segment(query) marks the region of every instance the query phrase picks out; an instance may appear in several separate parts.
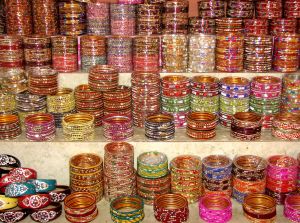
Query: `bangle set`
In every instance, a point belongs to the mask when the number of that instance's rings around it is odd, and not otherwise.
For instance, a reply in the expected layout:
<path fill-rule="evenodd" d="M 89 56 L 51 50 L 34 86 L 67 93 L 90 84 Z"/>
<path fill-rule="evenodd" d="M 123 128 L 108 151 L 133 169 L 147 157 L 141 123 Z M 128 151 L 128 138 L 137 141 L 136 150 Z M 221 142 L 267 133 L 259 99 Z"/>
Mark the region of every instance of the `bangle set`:
<path fill-rule="evenodd" d="M 273 136 L 281 139 L 292 140 L 296 140 L 300 138 L 300 118 L 298 115 L 291 113 L 281 113 L 277 115 L 274 118 L 272 125 L 272 134 Z"/>
<path fill-rule="evenodd" d="M 229 35 L 233 34 L 233 35 L 242 33 L 243 29 L 243 20 L 242 18 L 238 18 L 234 17 L 236 18 L 217 18 L 216 21 L 216 34 L 225 33 L 225 35 L 229 34 Z M 235 1 L 233 0 L 232 0 L 228 2 L 227 8 L 228 8 L 227 12 L 230 13 L 230 6 L 232 1 Z"/>
<path fill-rule="evenodd" d="M 115 198 L 110 204 L 110 212 L 112 221 L 116 223 L 135 222 L 137 223 L 140 222 L 144 219 L 145 214 L 144 213 L 144 204 L 142 199 L 136 196 L 122 196 Z"/>
<path fill-rule="evenodd" d="M 203 189 L 204 195 L 225 195 L 229 197 L 231 196 L 232 190 L 232 184 L 231 180 L 232 176 L 232 160 L 225 156 L 221 155 L 212 155 L 205 157 L 202 161 L 202 169 Z"/>
<path fill-rule="evenodd" d="M 188 32 L 193 35 L 196 34 L 207 34 L 214 35 L 215 33 L 215 20 L 210 18 L 196 17 L 189 17 L 189 19 Z M 201 4 L 200 2 L 199 5 Z"/>
<path fill-rule="evenodd" d="M 77 200 L 76 196 L 72 197 L 73 192 L 79 192 L 78 199 L 84 199 L 86 194 L 91 200 L 96 200 L 92 202 L 93 204 L 100 201 L 103 196 L 103 162 L 102 158 L 95 154 L 89 153 L 83 153 L 73 156 L 70 160 L 69 164 L 70 170 L 70 187 L 72 194 L 67 197 L 72 196 L 68 200 L 66 198 L 64 202 L 70 202 L 72 205 L 72 199 Z M 90 211 L 95 211 L 93 207 Z M 97 215 L 96 211 L 92 213 Z M 84 195 L 81 196 L 82 191 Z M 72 213 L 75 214 L 77 213 Z"/>
<path fill-rule="evenodd" d="M 244 19 L 244 32 L 248 35 L 268 35 L 269 33 L 269 23 L 268 19 L 262 18 L 253 18 L 251 19 Z"/>
<path fill-rule="evenodd" d="M 271 20 L 270 27 L 270 34 L 274 36 L 278 36 L 284 33 L 297 33 L 297 20 L 293 18 L 277 18 L 279 19 L 275 19 Z"/>
<path fill-rule="evenodd" d="M 17 94 L 25 91 L 28 89 L 27 84 L 27 79 L 26 74 L 24 70 L 20 68 L 7 69 L 3 68 L 5 69 L 1 69 L 1 75 L 0 80 L 2 91 L 5 91 L 13 94 Z M 1 56 L 1 52 L 0 54 Z"/>
<path fill-rule="evenodd" d="M 288 193 L 294 192 L 297 190 L 297 186 L 298 164 L 297 160 L 292 157 L 281 155 L 275 155 L 268 158 L 267 177 L 267 182 L 266 187 L 267 189 L 266 194 L 270 195 L 275 199 L 277 204 L 284 204 L 284 199 Z"/>
<path fill-rule="evenodd" d="M 110 16 L 109 12 L 110 4 L 108 3 L 104 3 L 97 1 L 89 1 L 91 2 L 87 2 L 86 8 L 87 26 L 87 33 L 93 34 L 101 36 L 105 36 L 110 34 Z"/>
<path fill-rule="evenodd" d="M 189 210 L 188 203 L 187 199 L 183 196 L 179 194 L 164 194 L 156 197 L 155 196 L 153 208 L 154 208 L 154 215 L 157 221 L 161 222 L 180 223 L 185 222 L 188 220 L 189 214 Z"/>
<path fill-rule="evenodd" d="M 232 183 L 233 189 L 233 196 L 238 202 L 242 203 L 247 195 L 253 193 L 264 193 L 266 185 L 266 171 L 267 165 L 266 161 L 262 158 L 258 156 L 246 155 L 236 157 L 233 161 L 233 185 Z"/>
<path fill-rule="evenodd" d="M 162 28 L 161 21 L 162 23 L 162 6 L 159 4 L 155 4 L 143 3 L 145 4 L 141 4 L 137 5 L 137 10 L 136 15 L 137 13 L 136 28 L 136 34 L 139 35 L 157 35 L 161 34 Z"/>
<path fill-rule="evenodd" d="M 254 4 L 251 0 L 247 1 L 231 0 L 228 2 L 227 9 L 227 15 L 228 17 L 241 18 L 252 18 L 254 13 Z"/>
<path fill-rule="evenodd" d="M 174 138 L 175 134 L 175 128 L 174 119 L 171 115 L 161 114 L 155 114 L 147 117 L 145 123 L 145 135 L 148 139 L 153 140 L 161 141 L 170 140 Z"/>
<path fill-rule="evenodd" d="M 191 111 L 196 112 L 209 112 L 215 114 L 219 113 L 219 79 L 211 76 L 205 75 L 197 75 L 199 76 L 194 76 L 191 80 L 191 96 L 190 107 Z"/>
<path fill-rule="evenodd" d="M 187 135 L 192 138 L 200 140 L 206 140 L 215 137 L 216 133 L 216 127 L 218 119 L 217 115 L 211 113 L 205 112 L 192 112 L 188 114 L 187 119 Z"/>
<path fill-rule="evenodd" d="M 145 123 L 147 116 L 159 113 L 160 109 L 160 78 L 158 73 L 144 72 L 135 72 L 131 74 L 132 106 L 132 111 L 133 121 L 133 125 L 141 128 L 145 127 Z"/>
<path fill-rule="evenodd" d="M 299 207 L 298 209 L 300 202 L 300 195 L 290 195 L 286 197 L 284 204 L 284 216 L 290 220 L 294 222 L 300 222 L 300 216 Z"/>
<path fill-rule="evenodd" d="M 22 131 L 20 121 L 18 116 L 17 115 L 5 114 L 0 114 L 0 139 L 3 140 L 11 140 L 16 138 L 21 135 Z"/>
<path fill-rule="evenodd" d="M 225 1 L 223 0 L 203 0 L 198 3 L 198 8 L 199 16 L 202 18 L 221 18 L 225 17 Z"/>
<path fill-rule="evenodd" d="M 16 97 L 14 94 L 5 92 L 1 90 L 0 91 L 0 114 L 12 113 L 15 112 L 16 108 L 16 101 L 15 97 Z"/>
<path fill-rule="evenodd" d="M 171 181 L 171 192 L 177 194 L 183 195 L 187 199 L 189 203 L 193 203 L 197 202 L 202 193 L 202 176 L 201 178 L 202 170 L 201 158 L 197 156 L 187 155 L 176 156 L 170 163 Z"/>
<path fill-rule="evenodd" d="M 264 0 L 257 3 L 255 8 L 256 10 L 256 14 L 257 18 L 263 18 L 268 19 L 281 18 L 282 16 L 282 2 L 279 0 L 272 1 L 270 0 Z"/>
<path fill-rule="evenodd" d="M 293 74 L 284 74 L 283 79 L 283 83 L 281 107 L 281 111 L 284 112 L 296 112 L 296 114 L 299 110 L 299 105 L 298 107 L 300 94 L 299 88 L 300 90 L 300 76 L 299 74 L 295 74 L 291 73 Z"/>
<path fill-rule="evenodd" d="M 106 200 L 110 201 L 115 198 L 119 196 L 127 195 L 132 196 L 136 195 L 136 173 L 134 167 L 134 148 L 131 144 L 124 142 L 113 142 L 105 145 L 104 150 L 104 195 Z"/>

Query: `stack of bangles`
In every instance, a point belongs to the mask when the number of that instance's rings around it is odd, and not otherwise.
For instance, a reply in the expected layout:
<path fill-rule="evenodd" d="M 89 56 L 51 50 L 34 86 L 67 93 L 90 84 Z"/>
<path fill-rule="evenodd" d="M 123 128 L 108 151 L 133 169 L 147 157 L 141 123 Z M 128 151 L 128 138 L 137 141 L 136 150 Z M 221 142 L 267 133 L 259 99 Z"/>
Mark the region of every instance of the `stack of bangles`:
<path fill-rule="evenodd" d="M 159 114 L 154 114 L 156 115 L 151 115 L 146 118 L 145 125 L 145 135 L 148 139 L 161 141 L 164 140 L 170 140 L 174 138 L 175 134 L 175 128 L 174 119 L 171 115 Z"/>
<path fill-rule="evenodd" d="M 58 89 L 58 72 L 52 69 L 48 68 L 31 68 L 27 70 L 28 80 L 28 91 L 33 94 L 40 95 L 52 95 L 57 93 Z"/>
<path fill-rule="evenodd" d="M 216 128 L 218 120 L 218 119 L 217 115 L 211 113 L 203 112 L 192 112 L 188 114 L 187 119 L 187 125 L 186 132 L 189 137 L 200 140 L 205 140 L 213 138 L 216 136 Z"/>
<path fill-rule="evenodd" d="M 114 114 L 123 115 L 131 117 L 132 116 L 131 111 L 131 88 L 123 85 L 119 86 L 115 90 L 103 93 L 104 109 L 104 115 L 110 115 Z"/>
<path fill-rule="evenodd" d="M 299 9 L 300 5 L 299 1 L 295 0 L 285 0 L 283 4 L 284 4 L 284 17 L 286 18 L 300 18 L 300 14 Z M 299 19 L 298 20 L 298 30 L 299 28 Z"/>
<path fill-rule="evenodd" d="M 248 194 L 255 193 L 264 193 L 266 184 L 266 174 L 267 162 L 262 158 L 257 156 L 247 155 L 242 155 L 244 156 L 239 156 L 234 159 L 233 164 L 233 196 L 238 202 L 242 203 L 244 199 Z"/>
<path fill-rule="evenodd" d="M 189 17 L 189 34 L 193 34 L 192 35 L 201 33 L 205 34 L 209 34 L 211 35 L 215 34 L 215 21 L 214 19 L 197 17 Z"/>
<path fill-rule="evenodd" d="M 284 216 L 288 219 L 293 222 L 300 222 L 300 213 L 299 209 L 300 203 L 300 196 L 299 194 L 297 195 L 288 195 L 285 200 L 284 205 Z"/>
<path fill-rule="evenodd" d="M 232 173 L 232 160 L 225 156 L 219 155 L 211 155 L 206 157 L 205 157 L 202 162 L 202 171 L 203 189 L 204 195 L 224 195 L 230 197 L 231 197 L 232 191 L 231 181 Z"/>
<path fill-rule="evenodd" d="M 131 77 L 132 93 L 132 109 L 133 121 L 134 125 L 141 128 L 145 126 L 145 122 L 146 118 L 150 115 L 157 114 L 160 110 L 160 78 L 158 73 L 138 73 L 134 72 Z"/>
<path fill-rule="evenodd" d="M 256 17 L 259 18 L 269 19 L 280 18 L 282 17 L 282 1 L 280 0 L 262 0 L 257 2 L 256 2 L 255 6 L 256 13 Z"/>
<path fill-rule="evenodd" d="M 211 76 L 200 75 L 202 76 L 194 76 L 191 81 L 191 101 L 190 108 L 191 106 L 191 111 L 206 112 L 210 112 L 216 114 L 219 112 L 219 79 Z"/>
<path fill-rule="evenodd" d="M 227 1 L 221 0 L 203 0 L 198 2 L 198 8 L 199 16 L 202 18 L 221 18 L 225 17 L 225 2 Z"/>
<path fill-rule="evenodd" d="M 300 138 L 300 118 L 298 115 L 291 113 L 281 113 L 277 115 L 274 118 L 272 125 L 272 135 L 277 138 L 288 140 L 296 140 Z"/>
<path fill-rule="evenodd" d="M 104 115 L 103 100 L 103 96 L 101 92 L 92 90 L 87 84 L 83 84 L 76 87 L 74 91 L 75 98 L 76 110 L 77 112 L 81 112 L 88 113 L 94 116 L 95 120 L 95 126 L 98 127 L 102 125 L 102 119 Z"/>
<path fill-rule="evenodd" d="M 200 218 L 206 222 L 223 223 L 229 222 L 231 220 L 232 216 L 232 204 L 230 198 L 231 197 L 208 194 L 200 198 L 199 203 L 199 214 Z"/>
<path fill-rule="evenodd" d="M 254 19 L 244 19 L 244 31 L 246 35 L 268 35 L 269 33 L 269 23 L 268 19 L 258 18 Z"/>
<path fill-rule="evenodd" d="M 104 136 L 107 140 L 114 141 L 118 141 L 127 140 L 133 137 L 134 133 L 133 125 L 133 121 L 131 116 L 122 115 L 114 114 L 110 114 L 112 115 L 108 115 L 104 116 L 102 121 L 103 123 L 103 132 Z"/>
<path fill-rule="evenodd" d="M 136 196 L 121 196 L 116 198 L 111 202 L 110 206 L 110 210 L 111 218 L 114 223 L 118 223 L 133 222 L 137 223 L 141 222 L 144 218 L 145 214 L 144 213 L 144 204 L 142 199 Z"/>
<path fill-rule="evenodd" d="M 110 17 L 109 10 L 110 4 L 108 3 L 104 3 L 98 0 L 94 1 L 90 1 L 88 2 L 86 7 L 87 23 L 87 33 L 95 34 L 98 35 L 102 36 L 109 35 L 110 33 L 110 22 L 109 15 Z"/>
<path fill-rule="evenodd" d="M 162 222 L 173 222 L 180 223 L 185 222 L 188 220 L 189 216 L 189 210 L 188 203 L 187 199 L 183 196 L 179 194 L 165 194 L 163 195 L 157 196 L 154 201 L 153 210 L 154 208 L 154 215 L 157 221 Z"/>
<path fill-rule="evenodd" d="M 291 193 L 296 192 L 297 188 L 298 163 L 297 160 L 292 157 L 281 155 L 275 155 L 268 158 L 267 177 L 266 194 L 272 197 L 276 200 L 277 204 L 284 204 L 284 201 L 287 195 Z"/>
<path fill-rule="evenodd" d="M 63 133 L 66 140 L 77 141 L 88 141 L 94 139 L 95 132 L 94 125 L 94 116 L 87 113 L 76 113 L 74 114 L 69 114 L 64 116 L 62 121 Z"/>
<path fill-rule="evenodd" d="M 244 141 L 250 141 L 259 139 L 261 135 L 262 121 L 262 117 L 259 115 L 255 113 L 251 112 L 238 112 L 232 117 L 231 128 L 231 136 L 237 139 Z"/>
<path fill-rule="evenodd" d="M 276 204 L 275 200 L 271 197 L 267 195 L 258 193 L 253 193 L 246 196 L 243 203 L 243 207 L 244 215 L 249 221 L 254 223 L 259 222 L 264 222 L 275 223 L 276 221 Z"/>
<path fill-rule="evenodd" d="M 176 194 L 180 194 L 187 198 L 189 203 L 193 203 L 197 202 L 202 193 L 202 169 L 201 158 L 197 156 L 189 155 L 182 155 L 176 157 L 170 162 L 171 180 L 171 192 Z"/>
<path fill-rule="evenodd" d="M 271 21 L 270 28 L 270 34 L 274 36 L 278 36 L 284 33 L 292 33 L 290 34 L 296 33 L 297 27 L 297 20 L 293 18 L 280 18 L 276 19 L 272 19 Z"/>
<path fill-rule="evenodd" d="M 9 114 L 0 114 L 0 139 L 3 140 L 11 140 L 16 138 L 21 135 L 22 132 L 21 127 L 20 121 L 18 116 L 17 115 Z"/>
<path fill-rule="evenodd" d="M 27 84 L 27 77 L 24 70 L 19 68 L 14 68 L 16 69 L 1 69 L 1 75 L 0 79 L 1 87 L 2 91 L 4 91 L 15 94 L 23 92 L 27 90 L 28 89 Z"/>
<path fill-rule="evenodd" d="M 15 95 L 11 93 L 3 92 L 5 91 L 0 90 L 0 114 L 17 114 L 16 111 L 16 104 Z"/>
<path fill-rule="evenodd" d="M 231 34 L 240 33 L 243 31 L 242 24 L 243 20 L 240 18 L 217 18 L 216 21 L 216 33 L 219 34 L 229 33 Z"/>
<path fill-rule="evenodd" d="M 100 201 L 103 197 L 103 161 L 101 157 L 95 154 L 91 153 L 83 153 L 73 156 L 70 160 L 69 164 L 70 178 L 70 188 L 72 193 L 77 192 L 87 192 L 92 193 L 95 197 L 95 202 Z"/>
<path fill-rule="evenodd" d="M 298 165 L 298 178 L 297 187 L 299 193 L 300 191 L 300 154 L 299 152 L 297 157 Z"/>
<path fill-rule="evenodd" d="M 36 114 L 28 115 L 25 119 L 25 124 L 26 138 L 32 141 L 49 141 L 55 138 L 56 129 L 55 127 L 55 123 L 53 115 L 45 113 L 40 113 L 42 114 Z"/>
<path fill-rule="evenodd" d="M 68 221 L 73 222 L 90 222 L 94 220 L 97 216 L 98 214 L 98 210 L 96 201 L 96 197 L 92 193 L 84 192 L 76 192 L 67 196 L 64 201 L 64 206 L 65 216 Z"/>
<path fill-rule="evenodd" d="M 174 117 L 175 127 L 178 128 L 182 128 L 186 127 L 186 116 L 190 109 L 190 82 L 189 78 L 181 75 L 170 75 L 162 78 L 161 83 L 162 88 L 161 93 L 161 105 L 163 114 L 171 115 Z"/>
<path fill-rule="evenodd" d="M 300 97 L 300 74 L 294 73 L 290 73 L 292 74 L 284 74 L 283 79 L 283 84 L 281 102 L 281 111 L 284 112 L 299 112 L 300 108 L 299 109 Z"/>
<path fill-rule="evenodd" d="M 254 7 L 254 2 L 251 0 L 239 1 L 241 0 L 231 0 L 228 2 L 227 9 L 227 15 L 228 17 L 239 18 L 251 18 L 253 17 Z"/>
<path fill-rule="evenodd" d="M 88 83 L 91 89 L 97 91 L 103 91 L 101 92 L 108 91 L 112 91 L 116 89 L 118 85 L 119 77 L 119 75 L 117 71 L 114 67 L 106 65 L 96 65 L 90 68 L 89 72 Z"/>
<path fill-rule="evenodd" d="M 162 153 L 158 152 L 147 152 L 138 156 L 137 161 L 137 194 L 143 199 L 145 204 L 152 205 L 155 197 L 159 195 L 164 194 L 170 193 L 170 176 L 168 168 L 168 160 L 166 155 Z"/>
<path fill-rule="evenodd" d="M 52 95 L 48 95 L 47 98 L 47 111 L 53 115 L 55 119 L 55 123 L 57 128 L 61 128 L 62 126 L 62 120 L 64 116 L 68 114 L 75 113 L 75 102 L 74 93 L 73 89 L 69 88 L 60 88 L 62 89 L 58 89 L 57 93 Z"/>
<path fill-rule="evenodd" d="M 113 142 L 105 145 L 104 150 L 105 150 L 104 157 L 104 195 L 106 200 L 110 201 L 115 198 L 122 195 L 129 195 L 131 196 L 136 195 L 136 175 L 134 167 L 134 149 L 132 145 L 128 143 L 124 142 Z"/>
<path fill-rule="evenodd" d="M 225 127 L 230 128 L 231 126 L 232 117 L 235 113 L 240 112 L 248 112 L 249 108 L 250 83 L 248 79 L 241 77 L 225 77 L 220 80 L 221 85 L 220 86 L 220 114 L 219 113 L 220 124 Z"/>
<path fill-rule="evenodd" d="M 162 12 L 162 8 L 160 4 L 151 4 L 148 2 L 149 3 L 139 4 L 137 7 L 136 35 L 157 35 L 161 34 L 161 26 Z"/>
<path fill-rule="evenodd" d="M 257 76 L 252 79 L 251 85 L 250 108 L 249 110 L 262 116 L 262 129 L 268 129 L 272 128 L 272 123 L 275 115 L 280 112 L 281 90 L 282 86 L 280 78 L 269 76 Z"/>

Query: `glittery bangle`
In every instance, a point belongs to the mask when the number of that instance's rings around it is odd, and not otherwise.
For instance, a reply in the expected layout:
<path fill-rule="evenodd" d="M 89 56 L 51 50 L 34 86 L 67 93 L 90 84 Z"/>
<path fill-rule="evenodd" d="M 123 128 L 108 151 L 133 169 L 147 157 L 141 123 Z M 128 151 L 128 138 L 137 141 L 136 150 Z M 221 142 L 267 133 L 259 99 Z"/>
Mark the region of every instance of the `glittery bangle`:
<path fill-rule="evenodd" d="M 92 1 L 87 3 L 86 9 L 87 23 L 87 32 L 92 34 L 101 35 L 109 35 L 110 33 L 110 25 L 109 4 L 96 1 L 94 2 L 93 3 Z"/>
<path fill-rule="evenodd" d="M 61 88 L 63 89 L 59 89 L 57 93 L 54 95 L 48 95 L 47 98 L 47 108 L 48 112 L 57 113 L 63 113 L 68 112 L 74 109 L 75 107 L 75 102 L 74 93 L 72 89 L 68 88 Z"/>

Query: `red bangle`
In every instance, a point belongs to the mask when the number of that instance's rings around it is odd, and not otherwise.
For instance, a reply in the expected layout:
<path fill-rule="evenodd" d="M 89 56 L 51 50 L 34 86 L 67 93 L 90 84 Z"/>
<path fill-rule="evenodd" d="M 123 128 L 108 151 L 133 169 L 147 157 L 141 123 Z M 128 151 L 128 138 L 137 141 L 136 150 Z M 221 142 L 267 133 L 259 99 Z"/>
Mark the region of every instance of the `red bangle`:
<path fill-rule="evenodd" d="M 23 168 L 19 167 L 21 168 L 16 168 L 12 169 L 9 173 L 9 175 L 12 175 L 16 177 L 23 177 L 27 180 L 32 179 L 36 179 L 37 177 L 37 173 L 34 169 L 28 168 Z"/>
<path fill-rule="evenodd" d="M 51 198 L 49 194 L 38 194 L 34 195 L 26 195 L 18 198 L 18 204 L 21 208 L 28 209 L 39 209 L 43 208 L 47 206 L 51 203 Z"/>

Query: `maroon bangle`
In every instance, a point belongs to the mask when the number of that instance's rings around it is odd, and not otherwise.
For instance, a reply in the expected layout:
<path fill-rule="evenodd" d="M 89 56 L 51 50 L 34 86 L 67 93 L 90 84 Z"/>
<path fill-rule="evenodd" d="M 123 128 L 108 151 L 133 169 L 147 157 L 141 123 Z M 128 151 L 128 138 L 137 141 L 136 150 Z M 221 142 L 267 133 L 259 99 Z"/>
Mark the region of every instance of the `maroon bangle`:
<path fill-rule="evenodd" d="M 23 177 L 27 180 L 32 179 L 36 179 L 37 177 L 37 172 L 33 169 L 29 168 L 25 168 L 19 167 L 21 168 L 16 168 L 12 169 L 9 173 L 9 175 L 11 175 L 15 177 Z"/>
<path fill-rule="evenodd" d="M 27 217 L 29 213 L 27 209 L 21 209 L 20 207 L 16 207 L 16 208 L 5 210 L 1 210 L 0 213 L 0 222 L 9 223 L 13 223 L 21 221 Z"/>
<path fill-rule="evenodd" d="M 37 222 L 41 222 L 41 223 L 53 221 L 54 220 L 60 216 L 62 212 L 62 205 L 59 203 L 53 203 L 51 204 L 45 208 L 44 208 L 37 210 L 32 211 L 32 212 L 30 215 L 31 219 Z"/>
<path fill-rule="evenodd" d="M 26 195 L 18 198 L 18 204 L 21 208 L 28 209 L 39 209 L 43 208 L 47 206 L 51 203 L 50 195 L 48 194 L 38 194 L 34 195 Z"/>
<path fill-rule="evenodd" d="M 271 219 L 275 217 L 276 215 L 276 209 L 274 212 L 267 214 L 257 214 L 251 213 L 248 211 L 243 207 L 243 211 L 249 216 L 255 219 L 261 219 L 259 220 L 267 219 Z"/>
<path fill-rule="evenodd" d="M 55 190 L 54 190 L 50 192 L 49 192 L 51 200 L 51 202 L 63 202 L 66 197 L 70 194 L 71 194 L 71 190 L 70 190 L 69 186 L 59 185 L 57 185 Z"/>

